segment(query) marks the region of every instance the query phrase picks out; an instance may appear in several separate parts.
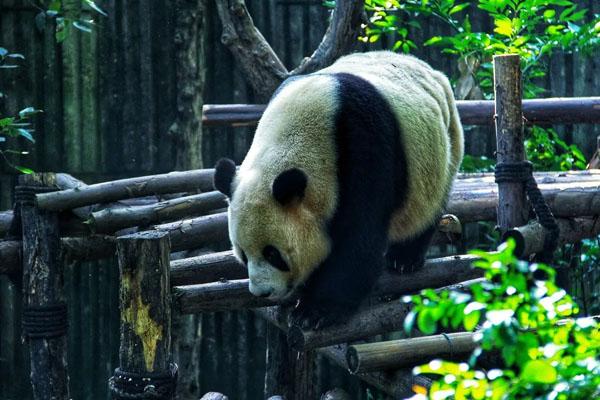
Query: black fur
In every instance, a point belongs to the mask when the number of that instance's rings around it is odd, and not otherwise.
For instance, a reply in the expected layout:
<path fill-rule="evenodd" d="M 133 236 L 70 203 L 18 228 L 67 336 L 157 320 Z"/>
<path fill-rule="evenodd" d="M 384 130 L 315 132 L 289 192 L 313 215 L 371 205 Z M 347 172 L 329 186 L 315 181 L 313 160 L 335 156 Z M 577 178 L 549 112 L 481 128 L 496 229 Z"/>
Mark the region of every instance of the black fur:
<path fill-rule="evenodd" d="M 230 198 L 232 197 L 232 182 L 236 172 L 236 168 L 235 164 L 232 160 L 225 158 L 221 158 L 217 163 L 215 167 L 215 172 L 213 180 L 213 184 L 214 188 L 224 194 Z"/>
<path fill-rule="evenodd" d="M 331 253 L 306 284 L 298 306 L 292 316 L 292 322 L 306 327 L 332 323 L 352 312 L 369 293 L 385 262 L 389 222 L 392 212 L 401 205 L 406 196 L 407 178 L 406 158 L 399 143 L 400 129 L 390 106 L 373 85 L 361 78 L 347 73 L 334 74 L 339 84 L 339 109 L 336 118 L 336 130 L 335 135 L 338 158 L 339 201 L 337 209 L 328 226 L 328 231 L 332 241 Z"/>
<path fill-rule="evenodd" d="M 274 180 L 272 187 L 272 194 L 277 202 L 284 206 L 289 204 L 294 201 L 302 200 L 304 196 L 307 183 L 307 176 L 301 169 L 293 168 L 280 173 Z"/>
<path fill-rule="evenodd" d="M 395 243 L 389 246 L 386 257 L 389 267 L 394 270 L 401 273 L 412 273 L 419 269 L 424 263 L 427 250 L 437 227 L 437 218 L 435 224 L 426 229 L 423 233 L 413 239 L 403 242 Z"/>

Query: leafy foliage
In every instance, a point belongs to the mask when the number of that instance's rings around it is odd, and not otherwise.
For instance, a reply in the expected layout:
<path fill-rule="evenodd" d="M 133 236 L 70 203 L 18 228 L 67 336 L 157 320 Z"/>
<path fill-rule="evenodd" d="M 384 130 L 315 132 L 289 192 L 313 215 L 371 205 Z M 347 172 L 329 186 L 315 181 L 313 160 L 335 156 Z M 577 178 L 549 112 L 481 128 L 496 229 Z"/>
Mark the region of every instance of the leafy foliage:
<path fill-rule="evenodd" d="M 414 370 L 416 374 L 426 373 L 438 376 L 427 395 L 423 388 L 418 388 L 414 399 L 577 399 L 591 399 L 600 397 L 600 325 L 592 318 L 572 319 L 578 312 L 578 307 L 571 297 L 554 283 L 555 271 L 544 264 L 532 264 L 519 260 L 513 255 L 514 243 L 510 241 L 499 247 L 497 252 L 489 253 L 479 251 L 473 252 L 481 258 L 474 263 L 475 267 L 483 269 L 486 281 L 471 286 L 468 292 L 423 290 L 421 294 L 407 298 L 415 305 L 405 322 L 405 330 L 410 331 L 415 323 L 423 333 L 430 334 L 440 329 L 456 329 L 461 327 L 468 331 L 476 331 L 475 336 L 478 346 L 467 364 L 435 360 Z M 505 367 L 486 371 L 477 368 L 477 361 L 482 353 L 492 351 L 501 354 Z"/>
<path fill-rule="evenodd" d="M 528 132 L 528 137 L 525 141 L 525 147 L 528 158 L 534 165 L 534 168 L 538 170 L 551 171 L 559 170 L 564 171 L 576 169 L 586 169 L 586 163 L 585 157 L 575 144 L 567 145 L 558 135 L 553 129 L 545 129 L 534 125 Z"/>
<path fill-rule="evenodd" d="M 68 36 L 72 29 L 76 29 L 90 34 L 95 23 L 94 18 L 84 17 L 82 12 L 75 12 L 65 5 L 65 0 L 52 0 L 45 3 L 46 8 L 41 10 L 35 21 L 44 21 L 46 17 L 56 18 L 55 38 L 57 42 L 62 42 Z M 81 0 L 82 11 L 91 11 L 96 14 L 108 16 L 93 0 Z"/>
<path fill-rule="evenodd" d="M 365 0 L 365 7 L 370 15 L 369 24 L 365 25 L 364 36 L 360 39 L 366 42 L 376 42 L 383 35 L 395 33 L 398 37 L 392 49 L 409 52 L 421 45 L 442 47 L 442 52 L 456 55 L 461 59 L 470 59 L 469 65 L 474 66 L 472 74 L 485 96 L 490 99 L 492 95 L 493 72 L 491 61 L 494 54 L 519 54 L 523 60 L 524 94 L 526 98 L 536 97 L 544 91 L 534 81 L 546 75 L 546 67 L 542 61 L 556 50 L 589 52 L 600 44 L 600 17 L 596 16 L 589 22 L 584 22 L 588 10 L 579 8 L 572 0 L 427 0 Z M 408 38 L 410 29 L 420 29 L 424 17 L 434 17 L 441 21 L 452 29 L 453 34 L 446 36 L 433 36 L 420 45 Z M 494 21 L 494 32 L 473 31 L 468 12 L 475 6 L 487 13 Z"/>
<path fill-rule="evenodd" d="M 36 143 L 33 134 L 33 130 L 30 122 L 30 118 L 41 111 L 31 107 L 27 107 L 19 112 L 17 116 L 13 116 L 0 118 L 0 154 L 5 161 L 12 167 L 23 173 L 29 173 L 33 172 L 31 169 L 16 165 L 10 161 L 10 155 L 24 155 L 29 152 L 5 148 L 4 147 L 9 140 L 21 137 L 32 143 Z M 0 46 L 0 69 L 9 69 L 18 68 L 18 64 L 15 63 L 16 60 L 22 60 L 26 58 L 22 55 L 17 53 L 11 53 L 6 49 Z M 5 97 L 4 93 L 0 93 L 0 97 Z"/>

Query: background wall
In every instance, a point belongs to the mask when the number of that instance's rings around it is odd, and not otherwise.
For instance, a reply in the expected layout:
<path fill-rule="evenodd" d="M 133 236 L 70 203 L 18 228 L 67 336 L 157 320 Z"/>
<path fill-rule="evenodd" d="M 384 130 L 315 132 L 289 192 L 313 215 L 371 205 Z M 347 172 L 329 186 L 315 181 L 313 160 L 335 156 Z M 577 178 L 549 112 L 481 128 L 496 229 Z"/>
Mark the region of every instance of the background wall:
<path fill-rule="evenodd" d="M 45 110 L 36 120 L 36 143 L 30 155 L 21 162 L 37 171 L 67 172 L 89 183 L 124 177 L 172 171 L 178 138 L 174 128 L 176 98 L 174 1 L 98 1 L 109 17 L 97 17 L 98 27 L 90 34 L 73 31 L 61 45 L 55 42 L 53 21 L 35 17 L 40 11 L 29 3 L 17 0 L 0 0 L 0 46 L 27 57 L 20 69 L 0 70 L 0 90 L 9 96 L 0 100 L 0 115 L 12 115 L 29 105 Z M 108 261 L 67 266 L 66 283 L 70 317 L 69 342 L 69 364 L 73 399 L 97 399 L 106 397 L 106 380 L 116 365 L 118 342 L 118 288 L 116 262 Z M 199 315 L 199 393 L 213 390 L 225 392 L 233 399 L 260 399 L 263 385 L 265 324 L 245 312 Z M 289 69 L 313 51 L 325 31 L 328 13 L 319 0 L 246 0 L 254 20 Z M 27 399 L 29 391 L 27 359 L 20 342 L 20 289 L 0 276 L 0 399 Z M 207 71 L 204 98 L 206 103 L 253 103 L 253 96 L 228 51 L 220 42 L 220 25 L 213 2 L 209 1 L 206 40 Z M 585 60 L 577 55 L 558 55 L 552 58 L 547 84 L 548 96 L 600 95 L 600 55 Z M 205 166 L 212 166 L 218 158 L 225 156 L 241 161 L 251 141 L 253 128 L 212 128 L 204 130 L 203 153 Z M 495 146 L 492 129 L 467 129 L 467 149 L 474 154 L 492 154 Z M 588 155 L 594 150 L 599 126 L 561 127 L 568 141 L 580 144 Z M 323 368 L 318 377 L 322 387 L 344 386 L 366 398 L 366 390 L 336 369 Z M 0 209 L 10 209 L 15 172 L 0 163 Z M 433 48 L 416 51 L 417 55 L 450 74 L 454 72 L 452 60 Z M 415 38 L 446 33 L 432 20 Z M 490 27 L 491 21 L 474 15 L 472 21 L 474 29 Z M 600 2 L 587 0 L 578 2 L 600 13 Z M 69 7 L 79 7 L 79 1 L 66 1 Z"/>

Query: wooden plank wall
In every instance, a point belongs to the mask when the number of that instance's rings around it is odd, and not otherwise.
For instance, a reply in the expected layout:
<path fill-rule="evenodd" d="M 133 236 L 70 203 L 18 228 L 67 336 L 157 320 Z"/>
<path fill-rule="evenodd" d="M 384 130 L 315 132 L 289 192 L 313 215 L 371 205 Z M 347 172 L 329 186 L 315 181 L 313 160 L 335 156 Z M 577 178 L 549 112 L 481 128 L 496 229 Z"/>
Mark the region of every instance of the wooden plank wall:
<path fill-rule="evenodd" d="M 21 163 L 40 171 L 66 171 L 89 183 L 136 175 L 165 172 L 173 168 L 175 149 L 171 126 L 175 120 L 174 19 L 173 2 L 103 0 L 98 2 L 110 17 L 98 17 L 98 27 L 91 35 L 74 30 L 62 44 L 55 44 L 52 19 L 35 19 L 39 11 L 29 3 L 16 0 L 0 0 L 0 45 L 27 58 L 20 69 L 0 71 L 0 90 L 9 96 L 0 100 L 0 115 L 12 114 L 29 105 L 45 110 L 36 120 L 36 144 Z M 69 358 L 73 399 L 106 398 L 106 380 L 116 364 L 118 335 L 117 270 L 113 259 L 101 262 L 69 266 L 66 278 L 70 309 Z M 213 390 L 226 392 L 233 399 L 262 399 L 265 324 L 246 312 L 209 314 L 201 317 L 199 392 Z M 327 12 L 318 0 L 246 0 L 255 22 L 289 68 L 313 51 L 326 28 Z M 20 289 L 0 276 L 0 399 L 29 399 L 28 362 L 20 344 Z M 227 49 L 220 44 L 220 26 L 213 3 L 209 1 L 205 103 L 253 103 L 252 94 Z M 590 58 L 566 55 L 553 56 L 546 85 L 551 96 L 583 96 L 600 94 L 600 54 Z M 252 139 L 253 128 L 213 128 L 204 131 L 204 161 L 208 167 L 223 155 L 241 161 Z M 324 389 L 342 385 L 357 394 L 355 398 L 366 398 L 366 389 L 336 369 L 321 368 L 318 383 Z M 582 146 L 588 154 L 593 151 L 600 126 L 561 127 L 565 138 Z M 494 143 L 492 130 L 467 128 L 468 150 L 474 154 L 492 154 Z M 14 173 L 0 162 L 0 210 L 11 207 Z M 415 53 L 449 74 L 454 71 L 451 58 L 440 54 L 437 49 L 420 49 Z M 415 34 L 416 39 L 446 32 L 432 21 Z M 68 13 L 77 12 L 82 3 L 77 0 L 64 0 Z M 473 16 L 473 28 L 490 28 L 491 21 Z M 600 4 L 595 0 L 579 1 L 600 14 Z M 383 40 L 377 47 L 390 44 Z"/>

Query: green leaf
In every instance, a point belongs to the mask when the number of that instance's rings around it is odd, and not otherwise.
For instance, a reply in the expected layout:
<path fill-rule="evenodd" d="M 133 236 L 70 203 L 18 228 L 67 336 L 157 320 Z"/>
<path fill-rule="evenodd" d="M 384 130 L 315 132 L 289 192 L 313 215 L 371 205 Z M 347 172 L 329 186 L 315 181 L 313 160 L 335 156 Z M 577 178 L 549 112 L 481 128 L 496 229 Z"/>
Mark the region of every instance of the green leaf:
<path fill-rule="evenodd" d="M 24 167 L 19 166 L 15 166 L 15 170 L 16 169 L 21 172 L 25 174 L 31 174 L 35 172 L 31 169 Z"/>
<path fill-rule="evenodd" d="M 494 21 L 496 27 L 493 31 L 501 35 L 509 37 L 512 35 L 513 31 L 513 25 L 511 19 L 499 18 Z"/>
<path fill-rule="evenodd" d="M 549 19 L 555 16 L 556 12 L 554 9 L 546 9 L 543 14 L 544 18 Z"/>
<path fill-rule="evenodd" d="M 531 360 L 525 364 L 519 377 L 524 381 L 533 383 L 550 384 L 557 382 L 558 375 L 556 370 L 549 362 L 542 360 Z"/>
<path fill-rule="evenodd" d="M 96 2 L 89 0 L 85 0 L 86 4 L 91 8 L 105 17 L 109 15 L 94 3 Z"/>
<path fill-rule="evenodd" d="M 41 112 L 41 110 L 38 110 L 32 107 L 28 107 L 24 109 L 23 108 L 20 112 L 19 110 L 19 117 L 23 119 Z"/>
<path fill-rule="evenodd" d="M 73 24 L 74 27 L 82 31 L 87 33 L 91 33 L 92 31 L 92 29 L 90 27 L 86 26 L 80 22 L 78 21 L 74 21 Z"/>
<path fill-rule="evenodd" d="M 477 325 L 480 319 L 481 313 L 481 312 L 477 310 L 465 315 L 463 321 L 463 325 L 466 331 L 473 331 Z"/>
<path fill-rule="evenodd" d="M 436 323 L 429 309 L 424 309 L 418 313 L 417 322 L 418 327 L 421 332 L 425 334 L 431 334 L 435 332 L 436 328 Z"/>
<path fill-rule="evenodd" d="M 35 139 L 33 137 L 30 132 L 22 128 L 19 128 L 18 130 L 19 136 L 25 137 L 25 138 L 33 143 L 35 143 Z"/>
<path fill-rule="evenodd" d="M 451 15 L 459 12 L 470 6 L 470 3 L 462 3 L 464 4 L 459 4 L 451 8 L 449 12 L 449 15 Z"/>
<path fill-rule="evenodd" d="M 424 44 L 425 46 L 434 45 L 443 41 L 443 38 L 440 36 L 434 36 L 426 41 Z"/>
<path fill-rule="evenodd" d="M 404 330 L 407 335 L 411 332 L 414 326 L 414 325 L 416 314 L 414 311 L 410 311 L 405 318 L 403 326 Z"/>

